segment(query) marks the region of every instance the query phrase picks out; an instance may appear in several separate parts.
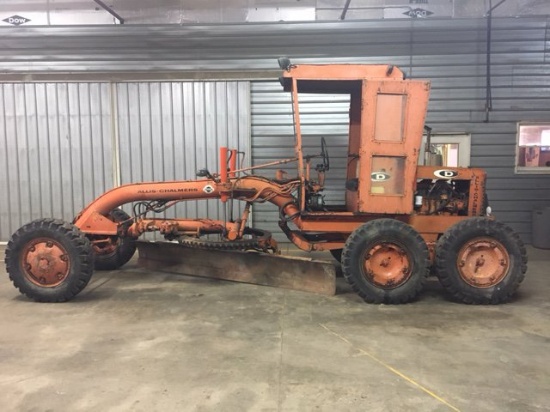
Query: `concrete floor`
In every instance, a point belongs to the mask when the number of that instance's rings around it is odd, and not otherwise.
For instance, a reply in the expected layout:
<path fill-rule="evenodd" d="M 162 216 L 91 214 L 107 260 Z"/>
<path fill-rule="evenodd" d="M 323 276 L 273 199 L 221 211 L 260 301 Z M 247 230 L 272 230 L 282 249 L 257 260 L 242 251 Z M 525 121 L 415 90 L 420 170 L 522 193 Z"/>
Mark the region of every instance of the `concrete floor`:
<path fill-rule="evenodd" d="M 531 249 L 529 273 L 514 303 L 495 307 L 459 305 L 448 301 L 436 281 L 431 282 L 417 303 L 402 306 L 366 305 L 341 282 L 338 296 L 328 297 L 279 289 L 159 273 L 149 273 L 131 264 L 120 272 L 98 272 L 86 290 L 72 302 L 61 304 L 37 304 L 18 294 L 9 281 L 2 266 L 0 277 L 0 410 L 4 411 L 127 411 L 534 411 L 550 410 L 550 251 Z"/>

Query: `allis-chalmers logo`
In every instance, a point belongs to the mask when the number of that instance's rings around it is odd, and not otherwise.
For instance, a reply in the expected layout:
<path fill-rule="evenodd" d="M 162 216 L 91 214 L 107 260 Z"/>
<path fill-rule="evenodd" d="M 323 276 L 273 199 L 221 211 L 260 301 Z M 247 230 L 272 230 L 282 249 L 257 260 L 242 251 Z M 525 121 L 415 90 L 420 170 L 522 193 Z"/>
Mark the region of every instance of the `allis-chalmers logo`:
<path fill-rule="evenodd" d="M 14 15 L 12 16 L 11 16 L 2 20 L 3 21 L 9 24 L 11 24 L 17 26 L 24 24 L 31 21 L 30 19 L 18 15 Z"/>

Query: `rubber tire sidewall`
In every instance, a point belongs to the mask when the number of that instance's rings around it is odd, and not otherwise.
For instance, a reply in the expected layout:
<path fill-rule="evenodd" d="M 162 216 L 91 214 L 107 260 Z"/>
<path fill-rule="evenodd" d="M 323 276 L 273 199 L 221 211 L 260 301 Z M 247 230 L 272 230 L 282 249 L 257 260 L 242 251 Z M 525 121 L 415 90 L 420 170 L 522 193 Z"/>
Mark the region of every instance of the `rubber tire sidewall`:
<path fill-rule="evenodd" d="M 114 252 L 104 255 L 95 254 L 95 270 L 114 270 L 118 269 L 129 261 L 135 253 L 136 249 L 136 239 L 129 237 L 118 238 L 119 242 Z M 117 223 L 123 221 L 130 219 L 129 215 L 121 209 L 114 209 L 109 215 L 110 219 Z"/>
<path fill-rule="evenodd" d="M 525 247 L 517 234 L 509 227 L 501 222 L 481 217 L 474 217 L 460 221 L 447 230 L 437 243 L 435 265 L 437 276 L 443 287 L 452 295 L 454 299 L 469 304 L 495 304 L 507 302 L 513 295 L 523 280 L 527 267 L 527 257 Z M 460 274 L 458 268 L 458 253 L 467 242 L 477 237 L 491 237 L 503 245 L 508 253 L 510 263 L 508 272 L 498 284 L 485 288 L 477 288 L 467 283 Z"/>
<path fill-rule="evenodd" d="M 355 291 L 368 303 L 377 303 L 396 304 L 407 303 L 415 299 L 422 289 L 428 275 L 429 257 L 427 245 L 417 231 L 409 225 L 394 219 L 378 219 L 366 223 L 354 231 L 349 237 L 344 247 L 342 255 L 342 268 L 345 278 Z M 401 247 L 407 254 L 409 261 L 412 265 L 412 273 L 406 282 L 392 289 L 385 289 L 370 282 L 364 277 L 360 268 L 363 263 L 364 250 L 369 250 L 376 245 L 381 243 L 393 243 Z"/>
<path fill-rule="evenodd" d="M 20 228 L 12 237 L 8 243 L 5 260 L 7 272 L 15 287 L 19 289 L 21 293 L 39 302 L 63 302 L 71 299 L 84 289 L 93 274 L 93 251 L 89 241 L 78 228 L 69 223 L 58 220 L 48 219 L 41 219 L 32 222 Z M 24 269 L 21 267 L 20 256 L 25 246 L 34 239 L 43 237 L 52 239 L 61 244 L 69 256 L 70 264 L 69 273 L 61 284 L 53 287 L 40 287 L 29 280 L 24 273 Z"/>

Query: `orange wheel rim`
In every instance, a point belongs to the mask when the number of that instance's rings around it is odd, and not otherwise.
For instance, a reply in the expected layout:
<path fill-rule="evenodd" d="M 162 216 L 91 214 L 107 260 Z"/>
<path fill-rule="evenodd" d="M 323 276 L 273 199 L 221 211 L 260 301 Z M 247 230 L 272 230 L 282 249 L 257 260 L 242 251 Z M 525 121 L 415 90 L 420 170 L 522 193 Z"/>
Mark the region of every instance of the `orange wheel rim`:
<path fill-rule="evenodd" d="M 47 238 L 39 238 L 33 240 L 26 244 L 21 255 L 21 266 L 25 277 L 32 283 L 41 287 L 55 287 L 62 283 L 66 278 L 70 271 L 70 260 L 66 249 L 57 241 Z"/>
<path fill-rule="evenodd" d="M 457 265 L 460 275 L 465 282 L 472 286 L 479 288 L 487 288 L 496 285 L 507 275 L 510 265 L 510 260 L 509 255 L 504 246 L 493 238 L 485 237 L 470 239 L 460 250 L 457 257 Z"/>
<path fill-rule="evenodd" d="M 364 254 L 363 276 L 370 282 L 385 289 L 390 289 L 395 288 L 406 282 L 410 277 L 412 272 L 411 263 L 407 253 L 403 248 L 396 244 L 392 243 L 382 243 L 374 246 Z"/>

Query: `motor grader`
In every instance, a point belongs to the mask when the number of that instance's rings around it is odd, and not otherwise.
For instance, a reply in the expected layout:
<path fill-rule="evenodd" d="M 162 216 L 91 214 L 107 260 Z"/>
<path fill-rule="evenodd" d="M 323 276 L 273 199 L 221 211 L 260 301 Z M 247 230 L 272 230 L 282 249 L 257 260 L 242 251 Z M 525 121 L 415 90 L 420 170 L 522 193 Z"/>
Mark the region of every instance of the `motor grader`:
<path fill-rule="evenodd" d="M 410 302 L 420 293 L 429 274 L 434 273 L 453 298 L 464 303 L 497 304 L 510 300 L 525 276 L 527 264 L 526 251 L 518 235 L 488 214 L 485 191 L 486 172 L 477 168 L 422 166 L 418 164 L 430 88 L 429 81 L 406 79 L 400 68 L 390 65 L 340 64 L 322 65 L 294 65 L 285 57 L 278 62 L 283 72 L 280 81 L 284 90 L 290 93 L 295 134 L 295 157 L 246 168 L 237 160 L 243 156 L 235 149 L 220 147 L 220 169 L 216 174 L 202 168 L 193 180 L 126 184 L 104 193 L 82 210 L 71 223 L 53 219 L 34 220 L 16 231 L 8 243 L 5 262 L 10 279 L 21 292 L 36 301 L 57 302 L 70 300 L 85 288 L 95 269 L 117 269 L 129 261 L 136 250 L 136 240 L 145 233 L 157 231 L 167 239 L 188 246 L 221 249 L 252 249 L 268 253 L 278 252 L 270 233 L 248 226 L 251 209 L 257 202 L 269 202 L 279 209 L 281 231 L 299 248 L 306 251 L 329 251 L 340 261 L 345 279 L 366 302 L 393 304 Z M 338 204 L 327 205 L 324 200 L 325 177 L 331 168 L 327 139 L 320 138 L 320 152 L 305 153 L 301 129 L 299 96 L 303 93 L 344 94 L 349 96 L 349 129 L 345 177 L 345 198 Z M 154 217 L 177 203 L 196 199 L 218 199 L 223 203 L 226 217 L 222 220 Z M 296 164 L 296 176 L 290 176 L 279 170 L 272 179 L 258 174 L 260 168 Z M 242 215 L 232 216 L 234 201 L 242 202 Z M 119 207 L 133 202 L 133 215 L 128 214 Z"/>

